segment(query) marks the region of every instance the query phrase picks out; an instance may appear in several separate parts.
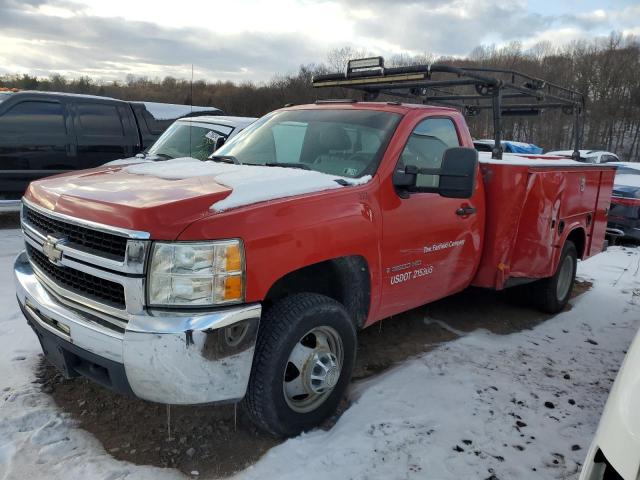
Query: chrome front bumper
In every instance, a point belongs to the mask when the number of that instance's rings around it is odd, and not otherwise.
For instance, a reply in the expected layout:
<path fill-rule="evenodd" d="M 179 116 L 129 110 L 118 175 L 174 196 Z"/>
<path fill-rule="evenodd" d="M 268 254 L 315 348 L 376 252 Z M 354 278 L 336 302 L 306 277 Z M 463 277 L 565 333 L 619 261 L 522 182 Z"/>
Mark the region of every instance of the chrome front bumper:
<path fill-rule="evenodd" d="M 18 301 L 29 320 L 38 324 L 36 330 L 54 336 L 61 352 L 65 345 L 71 344 L 76 352 L 89 352 L 88 357 L 105 359 L 110 364 L 122 366 L 130 389 L 138 398 L 168 404 L 199 404 L 238 400 L 244 397 L 249 380 L 261 311 L 261 304 L 252 304 L 220 309 L 210 312 L 194 312 L 187 314 L 169 311 L 148 311 L 144 314 L 132 316 L 123 331 L 110 328 L 88 314 L 61 303 L 39 279 L 30 264 L 24 251 L 15 259 L 14 274 Z"/>

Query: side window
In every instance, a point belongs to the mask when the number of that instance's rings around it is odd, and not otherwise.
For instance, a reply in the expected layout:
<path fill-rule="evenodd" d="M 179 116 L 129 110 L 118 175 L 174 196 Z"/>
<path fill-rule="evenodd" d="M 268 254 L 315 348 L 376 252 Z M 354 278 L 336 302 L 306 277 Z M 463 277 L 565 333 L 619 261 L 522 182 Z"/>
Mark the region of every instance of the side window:
<path fill-rule="evenodd" d="M 157 119 L 151 115 L 146 108 L 142 107 L 140 111 L 143 119 L 149 130 L 153 134 L 158 135 L 163 133 L 175 120 L 175 118 L 163 119 Z M 137 116 L 139 117 L 139 113 Z"/>
<path fill-rule="evenodd" d="M 83 136 L 115 136 L 124 137 L 124 132 L 120 116 L 116 106 L 96 103 L 78 103 L 77 108 L 79 119 L 79 124 Z"/>
<path fill-rule="evenodd" d="M 0 117 L 0 133 L 11 135 L 55 135 L 66 136 L 66 131 L 62 104 L 55 102 L 31 101 L 25 101 L 15 105 Z"/>
<path fill-rule="evenodd" d="M 447 148 L 460 146 L 456 129 L 452 120 L 444 118 L 429 118 L 418 124 L 412 133 L 401 155 L 398 167 L 403 168 L 409 164 L 420 168 L 440 168 L 443 154 Z M 416 187 L 437 187 L 439 182 L 439 176 L 418 174 Z"/>

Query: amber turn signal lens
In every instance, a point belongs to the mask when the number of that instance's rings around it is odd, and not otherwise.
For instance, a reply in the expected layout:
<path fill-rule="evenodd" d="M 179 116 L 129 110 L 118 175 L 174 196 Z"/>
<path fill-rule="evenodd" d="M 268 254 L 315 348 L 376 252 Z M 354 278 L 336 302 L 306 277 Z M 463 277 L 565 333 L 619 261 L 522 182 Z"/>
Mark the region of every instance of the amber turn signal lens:
<path fill-rule="evenodd" d="M 240 248 L 241 247 L 237 244 L 227 246 L 226 251 L 226 271 L 229 272 L 240 271 L 242 267 L 242 261 Z"/>
<path fill-rule="evenodd" d="M 233 276 L 229 276 L 225 278 L 224 299 L 225 301 L 242 300 L 242 279 L 241 275 L 235 275 Z"/>

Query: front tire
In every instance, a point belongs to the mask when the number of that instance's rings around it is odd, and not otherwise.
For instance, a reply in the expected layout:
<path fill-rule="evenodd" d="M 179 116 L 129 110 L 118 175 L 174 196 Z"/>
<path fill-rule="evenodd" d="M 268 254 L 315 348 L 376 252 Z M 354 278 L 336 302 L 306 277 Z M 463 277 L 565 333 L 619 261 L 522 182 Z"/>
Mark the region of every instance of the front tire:
<path fill-rule="evenodd" d="M 562 251 L 556 271 L 552 277 L 539 280 L 530 285 L 533 298 L 539 309 L 547 313 L 554 314 L 563 310 L 567 304 L 571 295 L 575 281 L 577 266 L 577 250 L 573 242 L 566 241 Z"/>
<path fill-rule="evenodd" d="M 263 316 L 258 337 L 250 381 L 243 405 L 253 422 L 260 428 L 276 436 L 292 436 L 316 426 L 335 412 L 348 386 L 354 366 L 357 341 L 356 330 L 345 308 L 333 299 L 319 294 L 303 293 L 289 296 L 275 303 Z"/>

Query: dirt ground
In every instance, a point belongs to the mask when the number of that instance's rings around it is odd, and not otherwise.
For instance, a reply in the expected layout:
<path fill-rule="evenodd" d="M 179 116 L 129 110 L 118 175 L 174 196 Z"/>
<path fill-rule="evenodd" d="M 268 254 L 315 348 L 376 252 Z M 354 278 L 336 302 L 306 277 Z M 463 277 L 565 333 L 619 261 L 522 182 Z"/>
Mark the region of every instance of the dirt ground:
<path fill-rule="evenodd" d="M 167 407 L 115 394 L 84 379 L 66 380 L 43 359 L 36 381 L 42 384 L 43 391 L 52 395 L 57 404 L 85 429 L 94 435 L 115 458 L 135 463 L 178 468 L 184 473 L 223 477 L 243 469 L 257 460 L 280 441 L 258 432 L 244 416 L 242 410 L 231 405 L 203 407 L 171 407 L 171 432 L 167 427 Z M 477 328 L 485 328 L 496 334 L 505 334 L 533 327 L 551 317 L 518 303 L 504 292 L 494 292 L 471 288 L 459 294 L 380 322 L 360 333 L 357 360 L 353 378 L 355 382 L 379 373 L 395 365 Z M 590 288 L 589 282 L 579 282 L 574 293 L 578 295 Z M 330 428 L 339 416 L 340 412 L 322 427 Z M 349 406 L 345 400 L 342 411 Z"/>

